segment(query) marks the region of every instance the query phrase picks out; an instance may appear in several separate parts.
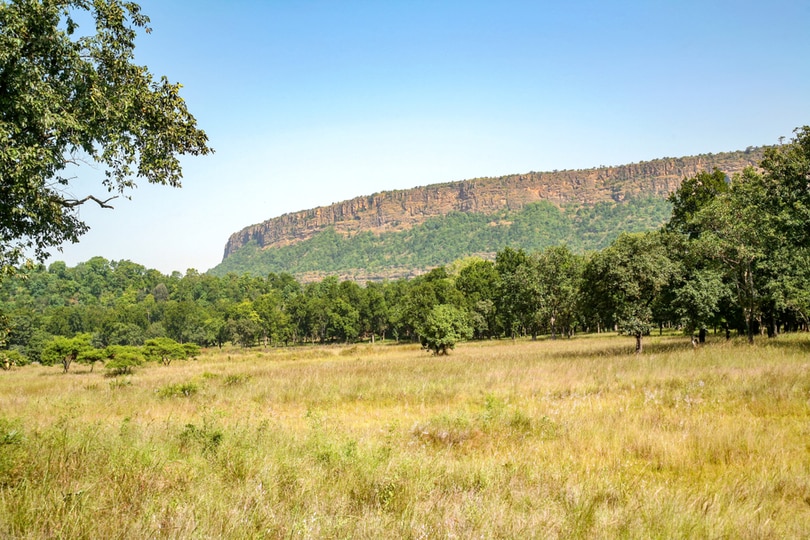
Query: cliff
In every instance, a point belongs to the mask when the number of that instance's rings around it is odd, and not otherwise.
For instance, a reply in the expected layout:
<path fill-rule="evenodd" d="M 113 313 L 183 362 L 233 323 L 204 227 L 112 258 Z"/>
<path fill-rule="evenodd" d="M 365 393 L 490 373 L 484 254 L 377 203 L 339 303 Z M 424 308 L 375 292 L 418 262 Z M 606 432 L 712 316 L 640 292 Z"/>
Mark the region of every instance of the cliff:
<path fill-rule="evenodd" d="M 481 178 L 378 193 L 312 209 L 289 213 L 243 229 L 231 235 L 225 247 L 223 260 L 253 240 L 261 248 L 288 246 L 310 238 L 329 227 L 343 235 L 360 231 L 383 232 L 407 230 L 429 218 L 456 211 L 489 214 L 502 210 L 518 210 L 527 204 L 544 200 L 559 206 L 568 203 L 593 204 L 602 201 L 617 201 L 640 196 L 659 196 L 663 198 L 678 187 L 683 179 L 703 171 L 718 168 L 731 175 L 748 166 L 756 166 L 762 158 L 763 148 L 753 148 L 745 151 L 661 159 L 620 166 L 541 173 L 536 172 L 492 178 Z"/>

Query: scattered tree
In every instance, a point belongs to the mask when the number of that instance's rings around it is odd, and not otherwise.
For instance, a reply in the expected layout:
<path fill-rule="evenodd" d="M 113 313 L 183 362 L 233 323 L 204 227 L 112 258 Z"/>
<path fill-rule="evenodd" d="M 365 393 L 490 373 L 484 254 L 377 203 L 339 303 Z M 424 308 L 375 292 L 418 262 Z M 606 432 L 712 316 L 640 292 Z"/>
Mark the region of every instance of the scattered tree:
<path fill-rule="evenodd" d="M 449 349 L 453 349 L 458 342 L 472 337 L 472 329 L 463 311 L 454 306 L 446 304 L 439 304 L 432 308 L 418 329 L 424 347 L 432 351 L 434 355 L 446 355 Z"/>
<path fill-rule="evenodd" d="M 147 359 L 161 362 L 164 366 L 168 366 L 174 360 L 188 358 L 187 352 L 183 345 L 167 337 L 162 338 L 156 338 L 147 340 L 143 345 L 144 355 Z"/>

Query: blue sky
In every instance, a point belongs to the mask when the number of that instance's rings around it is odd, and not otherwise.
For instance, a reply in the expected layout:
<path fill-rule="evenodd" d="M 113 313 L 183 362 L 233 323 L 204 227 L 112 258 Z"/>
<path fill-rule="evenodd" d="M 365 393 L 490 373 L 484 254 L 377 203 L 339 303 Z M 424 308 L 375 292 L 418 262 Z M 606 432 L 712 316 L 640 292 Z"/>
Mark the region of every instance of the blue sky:
<path fill-rule="evenodd" d="M 127 259 L 167 273 L 194 268 L 202 272 L 218 264 L 230 233 L 278 215 L 382 191 L 483 176 L 624 164 L 663 157 L 734 150 L 773 143 L 810 119 L 810 2 L 802 1 L 519 1 L 377 1 L 141 0 L 143 11 L 151 17 L 153 32 L 138 39 L 135 61 L 184 86 L 182 94 L 217 153 L 212 156 L 184 159 L 183 189 L 142 184 L 111 211 L 84 206 L 80 213 L 92 229 L 78 244 L 66 246 L 52 258 L 73 265 L 97 255 L 113 260 Z M 95 171 L 81 171 L 75 195 L 97 191 Z"/>

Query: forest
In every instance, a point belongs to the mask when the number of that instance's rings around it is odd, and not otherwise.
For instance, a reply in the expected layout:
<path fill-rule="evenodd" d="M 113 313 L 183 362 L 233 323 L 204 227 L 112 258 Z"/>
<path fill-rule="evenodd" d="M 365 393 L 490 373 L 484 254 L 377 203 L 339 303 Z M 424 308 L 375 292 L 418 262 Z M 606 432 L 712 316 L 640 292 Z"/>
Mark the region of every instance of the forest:
<path fill-rule="evenodd" d="M 292 245 L 263 249 L 253 243 L 241 247 L 209 272 L 222 277 L 229 272 L 262 275 L 272 272 L 288 272 L 296 275 L 311 272 L 345 275 L 361 270 L 364 275 L 385 276 L 404 268 L 419 271 L 447 264 L 471 254 L 491 255 L 497 250 L 509 247 L 532 252 L 563 244 L 578 253 L 606 248 L 622 232 L 641 232 L 655 229 L 667 221 L 672 207 L 664 198 L 649 196 L 630 197 L 622 202 L 604 201 L 589 205 L 570 203 L 560 208 L 546 201 L 529 204 L 519 210 L 503 210 L 493 214 L 454 212 L 427 220 L 409 230 L 377 234 L 365 231 L 346 236 L 329 228 L 311 238 Z"/>
<path fill-rule="evenodd" d="M 807 329 L 810 310 L 810 190 L 810 127 L 802 127 L 791 141 L 768 149 L 758 168 L 749 168 L 729 179 L 723 171 L 703 172 L 685 180 L 669 198 L 672 214 L 660 230 L 643 233 L 623 233 L 603 249 L 579 254 L 564 244 L 537 250 L 506 246 L 492 261 L 477 257 L 460 258 L 413 278 L 361 284 L 333 276 L 303 284 L 288 273 L 211 275 L 193 271 L 165 275 L 129 261 L 108 261 L 98 256 L 69 269 L 63 262 L 24 266 L 0 285 L 0 303 L 7 330 L 2 339 L 3 367 L 34 362 L 62 365 L 66 372 L 73 361 L 94 364 L 101 361 L 113 373 L 126 373 L 149 359 L 164 362 L 196 355 L 199 347 L 220 347 L 229 342 L 246 348 L 289 346 L 300 344 L 389 340 L 419 342 L 437 354 L 444 354 L 461 340 L 549 336 L 555 338 L 581 332 L 617 331 L 635 338 L 636 352 L 642 352 L 643 337 L 656 329 L 675 328 L 702 341 L 707 331 L 744 334 L 752 343 L 757 335 L 777 336 L 781 332 Z"/>

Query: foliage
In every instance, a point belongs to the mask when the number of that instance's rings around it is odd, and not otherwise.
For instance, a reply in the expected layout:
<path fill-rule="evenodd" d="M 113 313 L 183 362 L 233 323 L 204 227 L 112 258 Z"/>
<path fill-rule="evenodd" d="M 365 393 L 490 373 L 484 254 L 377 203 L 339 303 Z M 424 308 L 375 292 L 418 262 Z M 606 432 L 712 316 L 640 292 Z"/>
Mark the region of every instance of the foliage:
<path fill-rule="evenodd" d="M 188 358 L 192 352 L 196 352 L 196 350 L 191 350 L 170 338 L 165 337 L 148 339 L 144 344 L 144 355 L 148 360 L 157 361 L 166 366 L 170 365 L 172 360 L 183 359 Z"/>
<path fill-rule="evenodd" d="M 21 366 L 29 363 L 26 357 L 17 350 L 11 349 L 13 350 L 0 350 L 0 369 L 7 370 L 11 369 L 14 366 Z"/>
<path fill-rule="evenodd" d="M 384 275 L 392 269 L 421 269 L 444 265 L 472 254 L 493 254 L 508 247 L 532 252 L 563 244 L 576 252 L 601 249 L 607 246 L 622 232 L 640 232 L 656 229 L 666 222 L 671 207 L 665 199 L 650 198 L 629 198 L 623 202 L 601 202 L 591 206 L 573 204 L 559 208 L 546 201 L 529 204 L 519 210 L 501 212 L 494 215 L 456 212 L 432 219 L 407 231 L 383 233 L 378 236 L 365 231 L 345 238 L 332 228 L 328 228 L 309 239 L 289 246 L 264 250 L 254 243 L 243 246 L 210 271 L 212 275 L 223 276 L 230 272 L 262 275 L 268 272 L 286 272 L 297 274 L 308 272 L 347 273 L 361 269 L 365 273 Z"/>
<path fill-rule="evenodd" d="M 540 305 L 538 316 L 543 329 L 549 331 L 554 339 L 560 330 L 570 336 L 576 323 L 578 294 L 580 282 L 584 264 L 584 258 L 574 254 L 565 246 L 559 246 L 550 248 L 533 256 L 533 264 L 535 268 L 536 278 L 541 292 Z"/>
<path fill-rule="evenodd" d="M 77 360 L 82 361 L 86 358 L 93 359 L 85 353 L 91 349 L 91 335 L 84 333 L 71 338 L 60 336 L 53 337 L 51 341 L 46 344 L 42 352 L 42 361 L 47 365 L 62 364 L 64 373 L 67 373 L 72 363 Z"/>
<path fill-rule="evenodd" d="M 431 309 L 424 320 L 420 324 L 417 329 L 424 347 L 432 351 L 436 355 L 446 355 L 449 349 L 453 349 L 458 342 L 472 337 L 473 332 L 464 312 L 452 305 L 444 304 L 438 304 Z"/>
<path fill-rule="evenodd" d="M 662 293 L 675 274 L 675 266 L 669 258 L 660 235 L 655 232 L 633 235 L 622 235 L 608 248 L 593 255 L 585 267 L 584 278 L 587 285 L 584 291 L 585 301 L 594 308 L 598 316 L 604 321 L 614 321 L 620 331 L 636 338 L 636 353 L 642 352 L 642 336 L 650 331 L 653 320 L 653 307 L 658 295 Z"/>
<path fill-rule="evenodd" d="M 104 351 L 108 359 L 105 365 L 105 367 L 110 375 L 115 376 L 131 374 L 134 367 L 140 366 L 144 363 L 145 359 L 143 351 L 139 347 L 127 346 L 110 346 Z"/>
<path fill-rule="evenodd" d="M 161 184 L 180 186 L 181 172 L 178 154 L 209 154 L 206 134 L 196 127 L 196 122 L 179 95 L 180 85 L 170 83 L 164 76 L 157 81 L 146 67 L 133 64 L 135 40 L 138 30 L 149 32 L 149 20 L 135 3 L 117 0 L 22 0 L 0 3 L 0 142 L 0 171 L 0 267 L 5 268 L 19 261 L 28 248 L 40 259 L 46 257 L 48 248 L 69 241 L 75 242 L 88 228 L 79 218 L 77 207 L 92 199 L 107 208 L 110 199 L 102 200 L 93 196 L 74 200 L 72 181 L 79 163 L 92 162 L 104 170 L 103 187 L 119 194 L 135 186 L 134 177 Z M 86 15 L 93 21 L 88 33 L 77 23 Z"/>
<path fill-rule="evenodd" d="M 170 384 L 161 388 L 157 391 L 158 396 L 166 398 L 175 397 L 190 397 L 196 394 L 199 390 L 199 384 L 192 382 Z"/>
<path fill-rule="evenodd" d="M 699 211 L 713 201 L 718 196 L 730 191 L 730 181 L 723 171 L 716 169 L 711 173 L 703 170 L 693 177 L 684 179 L 679 188 L 668 197 L 668 201 L 672 204 L 672 215 L 666 226 L 667 230 L 673 231 L 692 237 L 699 235 L 700 228 L 695 226 L 694 221 Z"/>

